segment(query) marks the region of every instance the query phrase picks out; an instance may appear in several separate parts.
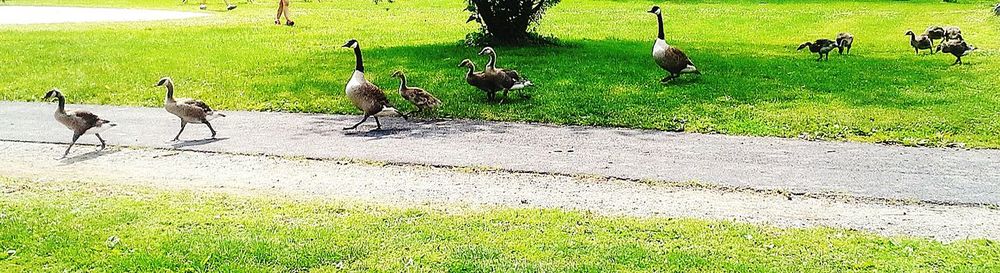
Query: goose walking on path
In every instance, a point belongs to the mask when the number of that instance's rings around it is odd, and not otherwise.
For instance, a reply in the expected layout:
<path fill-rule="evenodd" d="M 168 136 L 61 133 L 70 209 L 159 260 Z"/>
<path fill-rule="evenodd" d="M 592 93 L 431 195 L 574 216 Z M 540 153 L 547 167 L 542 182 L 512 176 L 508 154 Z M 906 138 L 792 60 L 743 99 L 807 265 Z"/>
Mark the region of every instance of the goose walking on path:
<path fill-rule="evenodd" d="M 156 87 L 162 86 L 166 86 L 166 94 L 164 102 L 164 107 L 166 111 L 180 118 L 180 130 L 172 141 L 178 141 L 181 134 L 188 123 L 205 124 L 211 132 L 211 138 L 215 138 L 217 133 L 212 126 L 210 121 L 219 117 L 225 117 L 225 115 L 213 110 L 204 101 L 187 98 L 174 98 L 174 85 L 172 79 L 168 77 L 164 77 L 157 82 Z"/>
<path fill-rule="evenodd" d="M 52 89 L 46 93 L 43 99 L 47 100 L 53 98 L 58 101 L 58 107 L 54 113 L 55 120 L 62 124 L 74 132 L 71 143 L 64 153 L 63 158 L 67 156 L 71 149 L 82 135 L 89 134 L 95 135 L 101 143 L 100 149 L 102 150 L 106 147 L 106 143 L 99 133 L 117 125 L 107 120 L 102 119 L 90 112 L 81 110 L 65 110 L 65 99 L 62 93 L 57 89 Z"/>
<path fill-rule="evenodd" d="M 501 99 L 500 103 L 507 98 L 510 90 L 518 90 L 534 85 L 529 81 L 523 80 L 517 70 L 509 70 L 498 68 L 496 66 L 497 56 L 495 50 L 491 47 L 486 47 L 478 53 L 481 55 L 489 55 L 490 58 L 483 72 L 486 80 L 495 84 L 503 91 L 504 98 Z"/>
<path fill-rule="evenodd" d="M 358 40 L 352 39 L 342 46 L 346 48 L 353 48 L 356 59 L 356 67 L 350 79 L 346 85 L 345 91 L 347 96 L 356 107 L 364 112 L 364 116 L 362 120 L 350 127 L 342 128 L 345 130 L 350 130 L 356 128 L 370 117 L 374 117 L 376 124 L 376 130 L 381 130 L 381 125 L 377 115 L 393 112 L 401 116 L 405 119 L 409 119 L 406 115 L 396 109 L 387 98 L 383 91 L 378 87 L 365 79 L 362 53 Z"/>
<path fill-rule="evenodd" d="M 408 114 L 410 115 L 432 109 L 440 105 L 441 101 L 428 92 L 420 88 L 407 86 L 407 81 L 406 77 L 402 71 L 395 71 L 392 75 L 392 77 L 396 77 L 400 79 L 400 86 L 398 91 L 402 97 L 417 107 L 417 110 Z"/>

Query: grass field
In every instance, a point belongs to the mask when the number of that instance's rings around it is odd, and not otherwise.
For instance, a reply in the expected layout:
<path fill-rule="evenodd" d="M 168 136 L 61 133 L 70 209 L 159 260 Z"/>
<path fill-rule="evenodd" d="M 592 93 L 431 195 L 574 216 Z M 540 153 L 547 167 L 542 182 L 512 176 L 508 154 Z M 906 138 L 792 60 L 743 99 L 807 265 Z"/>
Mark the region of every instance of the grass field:
<path fill-rule="evenodd" d="M 621 1 L 576 0 L 563 2 L 549 12 L 538 31 L 562 39 L 559 47 L 498 48 L 501 66 L 516 69 L 537 84 L 530 99 L 499 105 L 486 103 L 483 94 L 463 82 L 463 70 L 456 67 L 461 59 L 470 58 L 482 65 L 486 60 L 475 55 L 479 48 L 462 47 L 459 41 L 477 26 L 464 23 L 463 1 L 404 0 L 376 5 L 368 0 L 292 2 L 298 26 L 291 28 L 272 25 L 274 1 L 243 2 L 235 12 L 220 12 L 222 3 L 210 3 L 211 17 L 180 21 L 137 23 L 0 26 L 0 83 L 0 100 L 37 100 L 49 88 L 62 87 L 70 102 L 154 106 L 161 104 L 163 90 L 151 87 L 160 76 L 173 76 L 181 96 L 199 97 L 220 108 L 296 112 L 356 113 L 342 92 L 353 67 L 352 52 L 338 47 L 351 38 L 358 38 L 365 51 L 369 79 L 391 91 L 398 83 L 388 75 L 397 68 L 408 72 L 411 84 L 430 90 L 446 103 L 439 115 L 447 117 L 629 127 L 743 135 L 793 137 L 934 146 L 955 145 L 983 148 L 1000 148 L 1000 55 L 1000 17 L 990 16 L 991 1 L 961 1 L 957 4 L 931 0 L 897 1 Z M 689 54 L 705 75 L 684 78 L 666 87 L 657 83 L 664 75 L 648 56 L 656 30 L 655 17 L 645 12 L 654 3 L 665 7 L 667 40 Z M 981 49 L 965 59 L 966 66 L 949 66 L 954 58 L 943 54 L 914 56 L 904 32 L 911 28 L 918 32 L 933 24 L 961 26 L 967 40 Z M 799 43 L 823 37 L 831 38 L 840 31 L 851 31 L 857 38 L 852 56 L 831 56 L 829 62 L 814 62 L 815 55 L 794 51 Z M 36 0 L 30 4 L 157 8 L 196 11 L 196 4 L 180 5 L 180 1 L 100 0 Z M 398 94 L 389 97 L 401 103 Z"/>
<path fill-rule="evenodd" d="M 450 209 L 446 211 L 430 207 L 402 209 L 343 202 L 184 192 L 171 192 L 79 182 L 41 182 L 0 178 L 0 272 L 84 271 L 111 272 L 169 271 L 176 272 L 325 272 L 343 269 L 353 271 L 414 272 L 435 271 L 482 272 L 505 271 L 556 272 L 656 271 L 723 272 L 961 272 L 994 272 L 1000 269 L 1000 249 L 994 241 L 983 240 L 960 241 L 947 244 L 912 238 L 887 238 L 861 232 L 823 228 L 783 229 L 725 222 L 678 219 L 650 219 L 596 216 L 588 213 L 530 209 Z"/>

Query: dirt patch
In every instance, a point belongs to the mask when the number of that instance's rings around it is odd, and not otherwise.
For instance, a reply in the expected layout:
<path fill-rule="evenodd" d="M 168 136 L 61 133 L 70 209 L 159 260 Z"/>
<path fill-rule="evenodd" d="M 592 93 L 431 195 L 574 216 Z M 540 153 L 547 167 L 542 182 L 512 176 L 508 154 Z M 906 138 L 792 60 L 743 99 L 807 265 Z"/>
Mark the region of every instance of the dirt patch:
<path fill-rule="evenodd" d="M 213 190 L 245 193 L 278 194 L 363 201 L 402 206 L 415 205 L 493 207 L 533 207 L 584 210 L 607 215 L 625 215 L 645 217 L 686 217 L 731 220 L 788 227 L 828 226 L 871 231 L 886 235 L 914 235 L 945 241 L 968 238 L 1000 239 L 1000 210 L 981 207 L 917 204 L 873 203 L 832 199 L 746 192 L 735 192 L 672 186 L 596 177 L 566 176 L 452 168 L 374 164 L 354 162 L 148 149 L 111 148 L 102 152 L 82 153 L 93 146 L 77 146 L 81 155 L 65 160 L 55 160 L 66 146 L 60 145 L 0 141 L 0 175 L 25 178 L 76 181 L 92 181 L 173 189 Z"/>

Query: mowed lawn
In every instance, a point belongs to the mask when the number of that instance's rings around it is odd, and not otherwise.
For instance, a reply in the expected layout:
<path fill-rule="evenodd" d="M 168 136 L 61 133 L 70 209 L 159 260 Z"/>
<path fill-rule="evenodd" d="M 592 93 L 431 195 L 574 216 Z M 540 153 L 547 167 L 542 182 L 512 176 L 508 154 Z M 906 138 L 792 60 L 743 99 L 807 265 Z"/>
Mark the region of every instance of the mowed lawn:
<path fill-rule="evenodd" d="M 209 3 L 209 17 L 166 22 L 0 26 L 0 100 L 38 100 L 48 88 L 61 87 L 70 102 L 152 106 L 161 105 L 163 89 L 151 87 L 161 76 L 173 76 L 179 96 L 202 98 L 220 109 L 357 114 L 343 93 L 354 64 L 351 51 L 339 47 L 348 39 L 359 38 L 366 55 L 367 77 L 385 89 L 394 90 L 399 82 L 388 76 L 397 69 L 407 72 L 411 85 L 425 88 L 445 101 L 440 117 L 645 128 L 697 132 L 939 146 L 954 145 L 981 148 L 1000 148 L 1000 54 L 1000 18 L 988 13 L 993 2 L 962 0 L 955 4 L 932 0 L 898 1 L 613 1 L 579 0 L 565 1 L 549 11 L 538 32 L 560 38 L 560 47 L 498 47 L 500 67 L 517 69 L 538 86 L 528 91 L 531 97 L 501 105 L 486 103 L 484 94 L 465 84 L 458 62 L 468 57 L 482 66 L 487 59 L 475 55 L 479 49 L 462 46 L 460 40 L 477 26 L 465 23 L 464 0 L 399 0 L 394 3 L 359 0 L 292 2 L 297 27 L 273 26 L 274 1 L 240 2 L 237 10 L 223 13 L 221 0 Z M 705 74 L 685 77 L 665 87 L 657 82 L 665 75 L 651 60 L 650 48 L 657 31 L 655 17 L 645 12 L 656 3 L 665 8 L 667 42 L 684 49 Z M 922 32 L 929 25 L 960 25 L 967 40 L 981 49 L 965 58 L 966 65 L 950 66 L 954 58 L 947 54 L 914 55 L 904 31 Z M 851 56 L 832 55 L 828 62 L 814 62 L 816 55 L 794 50 L 799 43 L 820 38 L 830 38 L 844 30 L 857 36 Z M 36 0 L 29 4 L 123 7 L 197 11 L 197 4 L 180 5 L 179 0 Z M 402 105 L 403 101 L 394 91 L 390 98 Z"/>
<path fill-rule="evenodd" d="M 715 221 L 596 216 L 590 213 L 532 209 L 488 209 L 419 207 L 407 209 L 325 200 L 307 200 L 214 193 L 175 192 L 80 182 L 45 182 L 0 178 L 0 272 L 56 272 L 65 271 L 128 272 L 162 271 L 185 272 L 332 272 L 341 270 L 391 272 L 606 272 L 610 271 L 707 272 L 993 272 L 1000 270 L 1000 249 L 994 241 L 966 240 L 945 244 L 916 238 L 886 238 L 863 232 L 827 228 L 783 229 Z"/>

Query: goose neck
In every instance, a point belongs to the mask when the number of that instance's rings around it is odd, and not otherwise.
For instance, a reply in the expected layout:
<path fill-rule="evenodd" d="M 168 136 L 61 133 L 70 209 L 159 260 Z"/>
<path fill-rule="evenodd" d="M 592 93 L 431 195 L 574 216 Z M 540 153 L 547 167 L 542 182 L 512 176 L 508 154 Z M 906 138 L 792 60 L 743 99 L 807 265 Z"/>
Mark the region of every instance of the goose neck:
<path fill-rule="evenodd" d="M 657 38 L 662 40 L 665 39 L 664 28 L 664 26 L 662 16 L 661 14 L 657 13 L 656 16 L 657 16 L 658 26 L 658 34 Z"/>
<path fill-rule="evenodd" d="M 356 70 L 363 73 L 364 71 L 362 52 L 359 44 L 358 44 L 354 47 L 354 51 L 356 59 Z"/>

